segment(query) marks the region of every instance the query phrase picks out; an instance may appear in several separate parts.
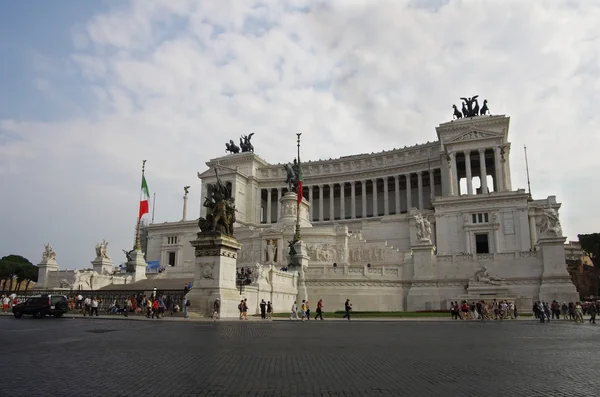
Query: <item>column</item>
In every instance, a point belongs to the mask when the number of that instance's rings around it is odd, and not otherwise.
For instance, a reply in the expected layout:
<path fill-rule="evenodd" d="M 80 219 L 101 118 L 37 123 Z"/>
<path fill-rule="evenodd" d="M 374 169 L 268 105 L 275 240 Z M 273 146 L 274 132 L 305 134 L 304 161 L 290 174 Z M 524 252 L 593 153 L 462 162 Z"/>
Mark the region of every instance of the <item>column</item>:
<path fill-rule="evenodd" d="M 282 192 L 282 188 L 277 188 L 277 208 L 276 221 L 278 221 L 281 216 L 281 202 Z"/>
<path fill-rule="evenodd" d="M 309 212 L 309 218 L 312 223 L 313 219 L 313 186 L 309 186 L 308 188 L 309 192 L 309 201 L 310 205 Z"/>
<path fill-rule="evenodd" d="M 536 246 L 537 242 L 537 230 L 536 226 L 535 217 L 532 213 L 528 215 L 529 219 L 529 223 L 530 239 L 531 249 L 534 250 Z"/>
<path fill-rule="evenodd" d="M 487 194 L 488 190 L 487 183 L 487 173 L 485 161 L 485 149 L 479 149 L 480 161 L 480 173 L 482 192 L 483 194 Z"/>
<path fill-rule="evenodd" d="M 340 220 L 344 220 L 345 218 L 345 182 L 339 183 L 340 187 Z"/>
<path fill-rule="evenodd" d="M 373 215 L 371 216 L 375 217 L 378 216 L 378 206 L 377 187 L 377 180 L 376 178 L 371 180 L 372 182 L 372 197 L 373 203 L 372 207 Z"/>
<path fill-rule="evenodd" d="M 355 181 L 351 181 L 350 183 L 351 187 L 351 217 L 352 219 L 356 219 L 356 206 L 355 187 Z"/>
<path fill-rule="evenodd" d="M 410 208 L 412 207 L 412 197 L 411 180 L 410 182 L 411 174 L 409 173 L 404 175 L 406 179 L 407 203 L 407 213 L 410 212 Z"/>
<path fill-rule="evenodd" d="M 422 210 L 424 209 L 423 200 L 423 188 L 422 175 L 422 171 L 418 171 L 417 173 L 418 179 L 418 208 Z"/>
<path fill-rule="evenodd" d="M 457 166 L 456 159 L 456 155 L 455 151 L 450 153 L 451 161 L 451 172 L 452 188 L 453 194 L 451 195 L 457 195 L 459 194 L 458 181 Z"/>
<path fill-rule="evenodd" d="M 271 189 L 269 188 L 270 189 L 266 189 L 267 193 L 267 206 L 266 223 L 269 224 L 271 223 Z"/>
<path fill-rule="evenodd" d="M 400 201 L 399 190 L 400 192 L 399 185 L 399 176 L 397 175 L 394 176 L 395 192 L 395 214 L 400 214 Z"/>
<path fill-rule="evenodd" d="M 470 152 L 469 150 L 464 152 L 465 158 L 466 171 L 467 185 L 467 191 L 468 195 L 473 195 L 472 177 L 471 162 L 470 156 Z"/>
<path fill-rule="evenodd" d="M 335 221 L 334 202 L 334 184 L 328 184 L 330 192 L 329 197 L 329 220 L 333 221 L 334 219 Z"/>
<path fill-rule="evenodd" d="M 362 180 L 361 182 L 362 190 L 362 211 L 361 216 L 362 218 L 366 218 L 367 214 L 367 205 L 366 200 L 367 202 L 366 189 L 366 180 Z"/>
<path fill-rule="evenodd" d="M 501 148 L 497 145 L 494 149 L 495 170 L 494 179 L 496 183 L 496 187 L 497 191 L 501 192 L 505 190 L 504 187 L 504 179 L 502 171 L 501 156 Z"/>
<path fill-rule="evenodd" d="M 430 205 L 432 208 L 432 204 L 435 198 L 435 187 L 434 172 L 435 170 L 430 169 L 429 172 L 429 177 L 430 187 L 429 185 L 430 191 Z"/>
<path fill-rule="evenodd" d="M 323 186 L 325 185 L 318 185 L 319 191 L 319 221 L 323 221 L 323 204 L 324 200 L 323 199 Z"/>
<path fill-rule="evenodd" d="M 384 194 L 384 215 L 389 215 L 389 201 L 388 182 L 388 177 L 385 177 L 383 180 Z"/>

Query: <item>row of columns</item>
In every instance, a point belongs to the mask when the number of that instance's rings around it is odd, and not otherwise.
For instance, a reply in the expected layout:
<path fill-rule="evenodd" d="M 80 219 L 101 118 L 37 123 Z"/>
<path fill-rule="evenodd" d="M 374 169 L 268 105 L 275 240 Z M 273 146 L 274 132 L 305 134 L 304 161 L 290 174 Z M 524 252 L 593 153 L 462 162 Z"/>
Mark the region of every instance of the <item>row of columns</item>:
<path fill-rule="evenodd" d="M 503 172 L 502 150 L 500 146 L 493 147 L 494 157 L 494 173 L 493 177 L 496 182 L 497 190 L 503 192 L 508 184 L 506 180 L 506 172 Z M 451 151 L 449 154 L 450 158 L 450 173 L 449 178 L 450 182 L 450 195 L 459 195 L 459 182 L 456 158 L 457 153 L 461 152 Z M 478 149 L 479 159 L 479 177 L 481 182 L 482 194 L 488 193 L 487 171 L 485 159 L 486 148 Z M 472 150 L 461 151 L 465 157 L 465 162 L 467 185 L 467 195 L 474 195 L 472 181 L 473 177 L 471 163 L 471 156 Z"/>
<path fill-rule="evenodd" d="M 318 221 L 324 221 L 324 187 L 329 186 L 329 220 L 334 220 L 336 211 L 334 196 L 334 191 L 335 185 L 341 186 L 339 208 L 340 218 L 344 219 L 346 214 L 345 185 L 349 183 L 351 186 L 350 204 L 351 208 L 350 214 L 352 219 L 366 217 L 367 211 L 367 199 L 361 200 L 362 204 L 361 216 L 357 217 L 356 204 L 356 182 L 361 184 L 361 193 L 363 198 L 367 198 L 367 182 L 371 181 L 373 187 L 372 192 L 371 207 L 373 211 L 373 216 L 379 216 L 377 183 L 379 179 L 383 179 L 384 195 L 383 205 L 384 205 L 383 211 L 384 215 L 390 215 L 389 194 L 389 177 L 384 177 L 355 181 L 314 185 L 305 186 L 308 190 L 308 201 L 313 203 L 313 190 L 316 186 L 319 190 Z M 423 172 L 429 172 L 429 183 L 430 199 L 433 200 L 435 186 L 434 179 L 434 174 L 435 170 L 432 169 L 428 171 L 419 171 L 415 173 L 417 176 L 417 185 L 418 201 L 415 206 L 418 209 L 424 209 Z M 405 178 L 406 201 L 408 210 L 413 207 L 412 198 L 411 173 L 403 174 Z M 272 219 L 272 205 L 271 201 L 273 189 L 269 188 L 267 190 L 266 217 L 266 223 L 271 223 L 278 219 Z M 400 203 L 400 175 L 394 175 L 394 180 L 395 202 L 396 213 L 399 213 Z M 277 209 L 276 214 L 280 214 L 280 201 L 282 194 L 282 188 L 275 188 L 277 191 Z M 316 219 L 313 212 L 314 206 L 310 206 L 310 220 Z"/>

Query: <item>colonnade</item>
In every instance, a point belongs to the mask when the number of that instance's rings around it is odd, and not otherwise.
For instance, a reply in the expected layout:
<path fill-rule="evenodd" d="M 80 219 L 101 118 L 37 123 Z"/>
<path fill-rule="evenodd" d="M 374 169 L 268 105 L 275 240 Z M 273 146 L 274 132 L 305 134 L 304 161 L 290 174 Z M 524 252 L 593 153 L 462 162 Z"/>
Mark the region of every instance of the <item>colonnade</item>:
<path fill-rule="evenodd" d="M 406 213 L 412 208 L 423 209 L 429 208 L 435 196 L 441 196 L 441 168 L 424 171 L 410 172 L 404 174 L 349 181 L 325 183 L 311 185 L 310 180 L 306 181 L 303 191 L 303 195 L 311 204 L 309 217 L 313 222 L 366 218 Z M 261 189 L 261 206 L 260 217 L 261 223 L 275 223 L 281 213 L 280 199 L 287 189 L 282 187 Z"/>
<path fill-rule="evenodd" d="M 510 175 L 506 165 L 506 160 L 502 153 L 502 148 L 499 146 L 491 148 L 481 148 L 476 150 L 450 151 L 449 156 L 450 161 L 449 168 L 449 180 L 451 181 L 449 195 L 461 195 L 486 194 L 492 191 L 500 191 L 510 190 Z M 479 177 L 481 184 L 480 191 L 474 191 L 472 182 L 474 177 Z M 466 192 L 462 191 L 460 184 L 461 179 L 466 178 Z M 488 186 L 488 175 L 492 175 L 493 186 Z"/>

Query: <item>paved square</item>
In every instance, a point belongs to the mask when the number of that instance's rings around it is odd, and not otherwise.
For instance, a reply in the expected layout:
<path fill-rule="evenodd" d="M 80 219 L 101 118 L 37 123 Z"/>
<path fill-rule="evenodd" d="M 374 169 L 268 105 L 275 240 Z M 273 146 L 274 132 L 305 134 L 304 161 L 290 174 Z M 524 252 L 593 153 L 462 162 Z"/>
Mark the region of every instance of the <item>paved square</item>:
<path fill-rule="evenodd" d="M 2 384 L 0 394 L 8 396 L 227 396 L 376 396 L 380 395 L 445 396 L 598 396 L 598 382 L 600 326 L 557 321 L 547 324 L 525 321 L 479 323 L 475 322 L 326 322 L 176 322 L 164 320 L 132 321 L 92 319 L 16 319 L 4 317 L 0 319 Z"/>

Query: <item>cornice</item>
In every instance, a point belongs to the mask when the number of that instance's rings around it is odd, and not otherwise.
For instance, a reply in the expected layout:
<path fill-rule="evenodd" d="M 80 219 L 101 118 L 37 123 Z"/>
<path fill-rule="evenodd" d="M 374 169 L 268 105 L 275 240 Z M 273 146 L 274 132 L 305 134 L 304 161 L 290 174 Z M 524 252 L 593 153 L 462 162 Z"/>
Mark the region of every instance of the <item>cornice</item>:
<path fill-rule="evenodd" d="M 527 202 L 528 194 L 523 191 L 518 191 L 516 192 L 503 192 L 491 193 L 486 195 L 482 194 L 476 195 L 454 196 L 436 197 L 433 203 L 436 212 L 442 210 L 453 210 L 467 208 L 472 209 L 476 209 L 484 207 L 490 207 L 497 208 L 497 205 L 501 204 L 510 205 L 522 205 L 525 210 L 527 207 Z"/>

